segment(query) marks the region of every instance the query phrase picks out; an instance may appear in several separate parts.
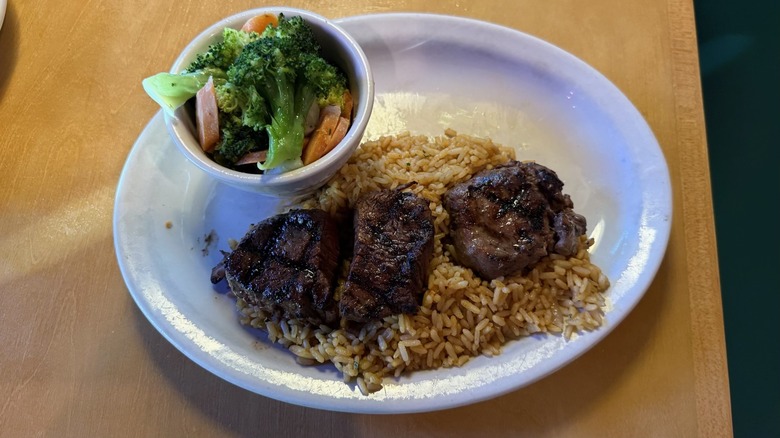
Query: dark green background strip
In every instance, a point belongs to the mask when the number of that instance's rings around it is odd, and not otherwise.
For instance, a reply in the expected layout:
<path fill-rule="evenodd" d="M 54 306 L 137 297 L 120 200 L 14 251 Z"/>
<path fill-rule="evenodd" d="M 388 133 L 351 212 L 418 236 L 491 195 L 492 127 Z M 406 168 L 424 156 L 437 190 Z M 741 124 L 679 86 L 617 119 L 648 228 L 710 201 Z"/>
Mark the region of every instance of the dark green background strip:
<path fill-rule="evenodd" d="M 780 437 L 780 300 L 780 283 L 772 278 L 780 272 L 780 215 L 777 210 L 780 199 L 780 14 L 780 1 L 715 1 L 695 0 L 703 91 L 712 180 L 729 369 L 734 431 L 736 437 Z"/>

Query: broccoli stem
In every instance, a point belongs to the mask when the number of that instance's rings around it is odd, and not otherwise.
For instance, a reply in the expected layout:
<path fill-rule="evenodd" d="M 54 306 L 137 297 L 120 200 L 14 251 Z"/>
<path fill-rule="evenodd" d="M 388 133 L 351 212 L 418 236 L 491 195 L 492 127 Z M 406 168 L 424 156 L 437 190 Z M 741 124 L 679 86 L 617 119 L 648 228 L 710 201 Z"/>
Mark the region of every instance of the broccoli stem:
<path fill-rule="evenodd" d="M 160 105 L 167 114 L 172 116 L 177 108 L 184 104 L 186 101 L 195 96 L 198 91 L 205 85 L 209 78 L 213 76 L 216 83 L 224 83 L 227 77 L 225 73 L 216 69 L 205 69 L 187 73 L 178 74 L 166 73 L 160 73 L 144 79 L 142 83 L 144 89 L 151 98 Z"/>
<path fill-rule="evenodd" d="M 316 97 L 310 87 L 304 84 L 296 88 L 283 81 L 276 81 L 277 88 L 272 95 L 274 96 L 275 111 L 270 124 L 267 128 L 269 139 L 269 147 L 266 162 L 258 163 L 258 167 L 262 170 L 268 170 L 279 166 L 284 162 L 301 158 L 302 154 L 306 114 Z"/>

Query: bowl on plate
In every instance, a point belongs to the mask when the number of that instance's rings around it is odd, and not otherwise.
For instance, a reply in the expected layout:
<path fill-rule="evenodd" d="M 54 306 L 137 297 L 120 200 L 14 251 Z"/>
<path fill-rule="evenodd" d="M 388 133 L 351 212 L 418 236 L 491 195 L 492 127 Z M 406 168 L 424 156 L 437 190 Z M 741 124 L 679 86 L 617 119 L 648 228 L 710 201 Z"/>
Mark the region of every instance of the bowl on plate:
<path fill-rule="evenodd" d="M 282 173 L 252 174 L 230 169 L 215 162 L 203 151 L 199 143 L 193 115 L 185 106 L 178 108 L 172 116 L 165 114 L 165 124 L 173 141 L 189 161 L 218 181 L 247 191 L 280 197 L 300 196 L 314 191 L 328 181 L 347 161 L 360 143 L 371 113 L 374 99 L 374 83 L 372 73 L 365 54 L 354 38 L 329 19 L 305 10 L 281 7 L 273 7 L 248 10 L 228 17 L 214 24 L 195 37 L 184 49 L 174 63 L 170 71 L 176 74 L 186 69 L 199 53 L 206 51 L 210 45 L 221 41 L 223 29 L 227 27 L 238 29 L 250 18 L 267 13 L 283 14 L 287 17 L 301 16 L 312 29 L 326 59 L 338 67 L 345 73 L 354 102 L 352 123 L 345 137 L 328 153 L 312 163 L 294 170 Z"/>

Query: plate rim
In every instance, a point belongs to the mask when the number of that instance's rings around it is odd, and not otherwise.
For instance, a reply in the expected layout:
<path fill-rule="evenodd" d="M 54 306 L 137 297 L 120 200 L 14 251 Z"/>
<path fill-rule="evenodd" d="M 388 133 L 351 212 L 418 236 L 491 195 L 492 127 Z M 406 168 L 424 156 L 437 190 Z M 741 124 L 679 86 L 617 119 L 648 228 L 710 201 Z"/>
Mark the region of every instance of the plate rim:
<path fill-rule="evenodd" d="M 2 30 L 3 25 L 5 16 L 7 9 L 7 0 L 0 0 L 0 30 Z"/>

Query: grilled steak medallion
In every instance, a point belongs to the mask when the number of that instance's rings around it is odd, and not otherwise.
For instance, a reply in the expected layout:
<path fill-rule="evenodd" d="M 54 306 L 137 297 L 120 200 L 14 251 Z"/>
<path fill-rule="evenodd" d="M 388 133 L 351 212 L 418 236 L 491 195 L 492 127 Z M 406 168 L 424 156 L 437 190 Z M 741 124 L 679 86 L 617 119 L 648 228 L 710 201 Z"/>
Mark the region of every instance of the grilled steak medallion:
<path fill-rule="evenodd" d="M 458 261 L 476 272 L 483 278 L 487 279 L 516 274 L 531 266 L 547 255 L 554 252 L 566 256 L 573 255 L 578 249 L 579 237 L 586 232 L 586 219 L 572 210 L 573 204 L 569 196 L 562 193 L 563 183 L 553 170 L 532 162 L 511 162 L 479 173 L 470 180 L 452 187 L 443 197 L 443 204 L 450 216 L 450 233 Z"/>
<path fill-rule="evenodd" d="M 337 308 L 332 296 L 339 255 L 339 237 L 337 225 L 326 212 L 319 210 L 295 210 L 269 218 L 254 226 L 242 239 L 234 251 L 226 255 L 223 262 L 225 275 L 234 294 L 252 305 L 257 305 L 271 312 L 280 312 L 288 318 L 303 319 L 315 324 L 335 322 L 338 318 Z M 212 281 L 220 279 L 218 275 Z"/>
<path fill-rule="evenodd" d="M 373 192 L 365 195 L 356 202 L 354 217 L 354 254 L 339 305 L 343 317 L 355 322 L 365 322 L 400 313 L 417 313 L 423 290 L 427 287 L 428 269 L 433 250 L 434 224 L 427 201 L 411 193 L 401 191 L 402 187 L 398 189 Z"/>

